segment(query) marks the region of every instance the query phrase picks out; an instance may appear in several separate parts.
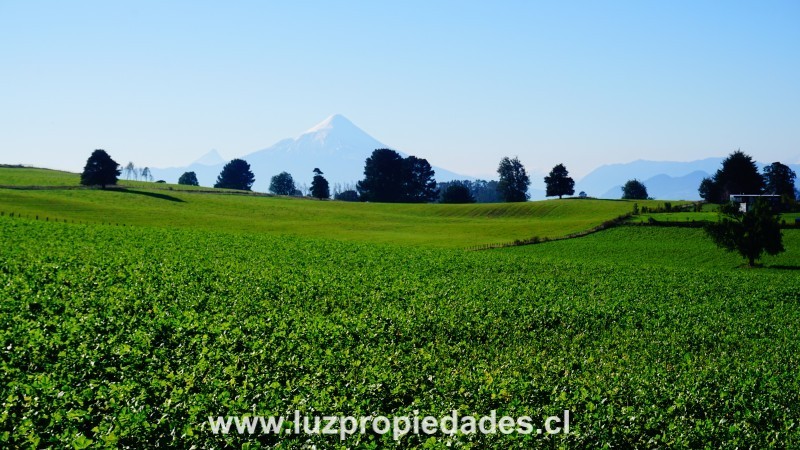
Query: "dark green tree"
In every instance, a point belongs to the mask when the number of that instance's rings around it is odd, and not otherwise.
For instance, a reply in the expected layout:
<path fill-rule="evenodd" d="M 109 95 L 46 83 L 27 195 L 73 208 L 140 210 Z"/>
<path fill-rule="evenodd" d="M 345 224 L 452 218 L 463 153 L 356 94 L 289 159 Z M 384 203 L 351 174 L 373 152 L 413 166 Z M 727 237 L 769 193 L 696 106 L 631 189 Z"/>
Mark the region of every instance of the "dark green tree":
<path fill-rule="evenodd" d="M 574 195 L 574 180 L 568 176 L 569 174 L 567 170 L 563 164 L 557 164 L 544 179 L 546 186 L 546 197 L 557 196 L 561 199 L 563 195 Z"/>
<path fill-rule="evenodd" d="M 469 188 L 462 184 L 449 184 L 442 194 L 441 203 L 475 203 L 476 201 L 472 195 Z"/>
<path fill-rule="evenodd" d="M 729 201 L 730 195 L 737 194 L 762 194 L 764 187 L 764 180 L 752 158 L 741 151 L 737 150 L 727 157 L 711 179 L 712 186 L 704 179 L 699 188 L 699 193 L 707 201 L 715 203 L 724 203 Z"/>
<path fill-rule="evenodd" d="M 330 198 L 330 193 L 329 184 L 327 180 L 322 176 L 323 172 L 319 169 L 315 168 L 313 172 L 315 174 L 313 178 L 310 190 L 311 196 L 320 199 L 326 199 Z"/>
<path fill-rule="evenodd" d="M 221 188 L 245 190 L 250 191 L 255 180 L 253 172 L 250 169 L 250 165 L 245 161 L 241 159 L 233 159 L 225 165 L 220 173 L 214 186 L 216 188 Z"/>
<path fill-rule="evenodd" d="M 499 179 L 497 189 L 499 196 L 506 202 L 523 202 L 529 200 L 528 188 L 530 180 L 524 167 L 517 157 L 511 159 L 505 156 L 501 161 L 498 168 Z"/>
<path fill-rule="evenodd" d="M 731 202 L 725 204 L 720 207 L 720 217 L 718 221 L 705 225 L 705 231 L 717 246 L 728 251 L 735 251 L 747 259 L 751 268 L 763 253 L 775 255 L 785 250 L 782 243 L 782 236 L 777 215 L 773 214 L 771 205 L 765 199 L 757 199 L 752 209 L 747 212 L 742 212 L 738 204 Z"/>
<path fill-rule="evenodd" d="M 714 181 L 713 177 L 705 177 L 701 182 L 698 190 L 701 197 L 702 198 L 709 202 L 718 202 L 722 195 L 722 194 L 718 186 Z"/>
<path fill-rule="evenodd" d="M 103 189 L 108 185 L 115 185 L 121 172 L 118 164 L 109 156 L 105 150 L 97 149 L 89 157 L 82 173 L 80 181 L 82 185 L 93 186 L 100 185 Z"/>
<path fill-rule="evenodd" d="M 427 160 L 413 156 L 403 157 L 394 150 L 386 149 L 376 149 L 365 162 L 364 179 L 357 183 L 357 190 L 362 201 L 384 202 L 431 202 L 436 200 L 439 194 L 434 177 L 435 173 Z"/>
<path fill-rule="evenodd" d="M 200 186 L 195 172 L 193 170 L 188 172 L 184 172 L 179 178 L 178 183 L 179 185 Z"/>
<path fill-rule="evenodd" d="M 779 162 L 775 162 L 763 168 L 766 194 L 777 195 L 793 200 L 795 199 L 795 185 L 796 173 L 789 167 Z"/>
<path fill-rule="evenodd" d="M 439 194 L 436 181 L 434 180 L 435 172 L 426 159 L 418 158 L 414 156 L 409 156 L 403 160 L 403 197 L 402 201 L 414 203 L 423 203 L 435 201 Z"/>
<path fill-rule="evenodd" d="M 622 189 L 623 194 L 621 199 L 628 199 L 643 200 L 648 198 L 648 193 L 646 187 L 642 182 L 637 179 L 633 179 L 626 182 Z"/>
<path fill-rule="evenodd" d="M 404 186 L 403 157 L 395 151 L 390 149 L 377 149 L 365 160 L 364 179 L 357 183 L 357 190 L 362 201 L 381 202 L 399 202 L 404 200 Z"/>
<path fill-rule="evenodd" d="M 296 187 L 293 178 L 289 173 L 284 171 L 272 177 L 269 189 L 270 192 L 277 195 L 295 195 Z"/>
<path fill-rule="evenodd" d="M 359 197 L 356 190 L 349 189 L 335 194 L 334 199 L 337 200 L 344 201 L 355 202 L 359 201 Z"/>

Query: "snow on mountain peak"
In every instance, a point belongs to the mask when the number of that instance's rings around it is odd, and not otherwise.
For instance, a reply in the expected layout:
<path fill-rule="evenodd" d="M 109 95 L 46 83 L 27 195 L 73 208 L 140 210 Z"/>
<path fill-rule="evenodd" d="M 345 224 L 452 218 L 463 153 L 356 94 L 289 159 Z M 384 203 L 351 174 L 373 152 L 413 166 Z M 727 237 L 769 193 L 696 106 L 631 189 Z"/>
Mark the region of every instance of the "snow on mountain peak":
<path fill-rule="evenodd" d="M 347 118 L 340 114 L 335 114 L 328 117 L 324 120 L 313 127 L 309 129 L 305 132 L 303 134 L 315 133 L 329 131 L 335 128 L 337 129 L 342 128 L 357 128 Z"/>

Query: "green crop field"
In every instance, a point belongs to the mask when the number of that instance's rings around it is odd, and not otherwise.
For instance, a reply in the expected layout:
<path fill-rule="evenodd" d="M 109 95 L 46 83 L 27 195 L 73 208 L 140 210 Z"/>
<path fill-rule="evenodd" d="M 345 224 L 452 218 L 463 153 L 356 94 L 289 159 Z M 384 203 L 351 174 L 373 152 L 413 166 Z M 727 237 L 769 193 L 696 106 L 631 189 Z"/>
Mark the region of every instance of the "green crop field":
<path fill-rule="evenodd" d="M 545 260 L 566 261 L 589 261 L 620 266 L 652 267 L 656 269 L 660 267 L 685 267 L 719 269 L 737 268 L 747 263 L 737 254 L 724 252 L 716 247 L 705 235 L 704 230 L 697 228 L 673 228 L 638 226 L 622 226 L 580 238 L 539 244 L 534 246 L 523 246 L 497 250 L 513 254 L 526 255 L 539 261 Z M 800 229 L 788 229 L 783 231 L 783 241 L 787 251 L 776 256 L 764 255 L 762 262 L 764 269 L 785 272 L 787 268 L 795 267 L 800 269 Z M 763 269 L 754 271 L 760 273 Z"/>
<path fill-rule="evenodd" d="M 131 187 L 131 192 L 72 189 L 36 190 L 0 189 L 0 332 L 2 344 L 0 447 L 101 448 L 521 448 L 797 448 L 800 444 L 800 276 L 800 230 L 783 230 L 787 253 L 763 259 L 764 268 L 744 269 L 740 257 L 716 249 L 698 229 L 622 226 L 580 238 L 498 250 L 466 251 L 466 245 L 538 236 L 560 237 L 631 211 L 629 202 L 569 200 L 507 205 L 408 205 L 356 204 L 254 196 L 183 192 Z M 389 434 L 357 433 L 340 442 L 339 436 L 213 433 L 207 417 L 238 415 L 289 416 L 295 409 L 309 415 L 384 416 L 445 416 L 453 409 L 464 415 L 531 416 L 536 421 L 570 410 L 570 430 L 568 434 L 409 434 L 396 441 Z M 43 186 L 20 177 L 17 186 Z"/>

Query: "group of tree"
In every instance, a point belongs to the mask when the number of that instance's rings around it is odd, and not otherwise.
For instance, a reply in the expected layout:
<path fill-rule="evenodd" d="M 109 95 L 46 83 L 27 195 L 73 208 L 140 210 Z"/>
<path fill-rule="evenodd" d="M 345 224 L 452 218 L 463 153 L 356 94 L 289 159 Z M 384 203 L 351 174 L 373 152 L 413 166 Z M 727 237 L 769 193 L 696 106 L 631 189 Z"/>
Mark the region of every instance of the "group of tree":
<path fill-rule="evenodd" d="M 727 203 L 731 195 L 738 194 L 745 194 L 756 195 L 761 194 L 778 195 L 791 200 L 796 199 L 794 184 L 796 173 L 789 167 L 779 162 L 775 162 L 763 168 L 763 174 L 759 173 L 756 163 L 749 155 L 737 150 L 723 160 L 721 167 L 714 175 L 703 179 L 698 190 L 701 197 L 705 200 L 712 203 Z"/>
<path fill-rule="evenodd" d="M 466 185 L 459 183 L 451 183 L 442 189 L 439 201 L 443 203 L 461 204 L 468 203 L 475 203 L 476 201 L 470 190 Z"/>
<path fill-rule="evenodd" d="M 404 158 L 394 150 L 388 149 L 375 149 L 365 162 L 364 173 L 364 179 L 357 183 L 358 198 L 363 201 L 382 202 L 398 202 L 417 203 L 434 201 L 439 194 L 434 177 L 435 173 L 427 160 L 411 156 Z"/>
<path fill-rule="evenodd" d="M 764 194 L 781 196 L 784 204 L 792 203 L 797 197 L 794 182 L 796 175 L 792 169 L 778 161 L 764 167 L 763 174 L 759 173 L 756 163 L 749 155 L 737 150 L 723 160 L 721 166 L 712 177 L 703 179 L 699 188 L 699 193 L 707 202 L 720 203 L 719 220 L 704 225 L 704 230 L 716 245 L 726 250 L 739 253 L 752 267 L 763 254 L 775 255 L 784 251 L 778 215 L 773 204 L 764 198 L 756 198 L 754 202 L 743 209 L 739 204 L 729 200 L 731 195 L 739 194 L 752 195 Z"/>
<path fill-rule="evenodd" d="M 140 178 L 144 181 L 153 181 L 154 179 L 149 168 L 148 167 L 138 168 L 135 166 L 133 162 L 129 162 L 124 169 L 125 178 L 129 180 L 133 179 L 138 181 Z"/>
<path fill-rule="evenodd" d="M 445 200 L 445 196 L 450 187 L 456 185 L 462 186 L 466 188 L 472 198 L 477 203 L 496 203 L 502 201 L 497 190 L 498 181 L 494 180 L 487 181 L 482 179 L 474 180 L 455 180 L 444 182 L 439 182 L 438 185 L 440 191 L 440 195 L 438 201 L 444 203 L 450 202 Z M 455 199 L 459 198 L 458 191 L 455 191 Z M 453 198 L 453 195 L 448 195 L 448 198 Z"/>

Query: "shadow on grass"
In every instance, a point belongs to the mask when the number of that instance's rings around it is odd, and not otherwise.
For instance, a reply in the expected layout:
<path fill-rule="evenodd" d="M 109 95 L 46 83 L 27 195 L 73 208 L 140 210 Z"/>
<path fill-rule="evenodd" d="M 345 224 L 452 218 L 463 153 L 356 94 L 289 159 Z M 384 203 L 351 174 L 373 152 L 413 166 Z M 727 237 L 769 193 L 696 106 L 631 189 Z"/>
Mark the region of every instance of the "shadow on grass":
<path fill-rule="evenodd" d="M 783 270 L 789 270 L 796 271 L 800 270 L 800 266 L 788 265 L 772 265 L 764 267 L 770 269 Z"/>
<path fill-rule="evenodd" d="M 159 199 L 166 200 L 174 202 L 185 202 L 182 199 L 165 194 L 152 192 L 134 190 L 130 190 L 126 188 L 114 188 L 113 191 L 118 192 L 124 193 L 141 195 Z"/>

